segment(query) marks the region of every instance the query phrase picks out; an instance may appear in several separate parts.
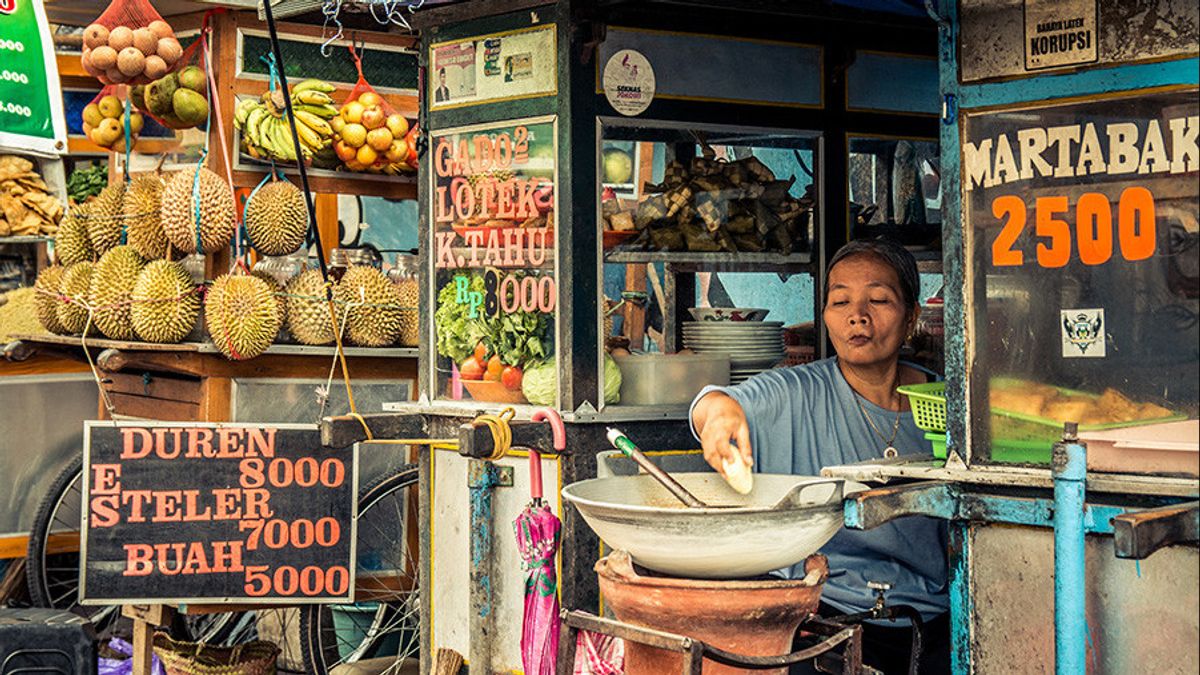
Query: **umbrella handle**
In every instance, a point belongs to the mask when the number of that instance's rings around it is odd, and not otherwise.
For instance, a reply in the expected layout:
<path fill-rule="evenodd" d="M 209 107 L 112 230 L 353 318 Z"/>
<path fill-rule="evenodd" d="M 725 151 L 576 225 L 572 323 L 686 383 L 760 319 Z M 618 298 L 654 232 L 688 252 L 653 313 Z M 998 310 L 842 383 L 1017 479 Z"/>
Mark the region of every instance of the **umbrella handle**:
<path fill-rule="evenodd" d="M 566 440 L 565 427 L 560 416 L 557 411 L 551 408 L 538 408 L 531 416 L 532 422 L 548 422 L 551 426 L 553 437 L 554 450 L 561 453 L 566 447 Z M 542 499 L 543 493 L 541 454 L 532 448 L 529 450 L 531 485 L 531 498 L 536 501 Z"/>

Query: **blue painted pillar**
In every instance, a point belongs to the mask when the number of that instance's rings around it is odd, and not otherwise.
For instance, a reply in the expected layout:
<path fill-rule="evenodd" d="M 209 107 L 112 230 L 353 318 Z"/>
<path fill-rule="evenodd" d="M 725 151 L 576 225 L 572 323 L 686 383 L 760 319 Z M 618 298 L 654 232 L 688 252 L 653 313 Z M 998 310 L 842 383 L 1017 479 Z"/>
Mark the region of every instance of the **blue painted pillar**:
<path fill-rule="evenodd" d="M 1055 503 L 1054 516 L 1055 577 L 1054 581 L 1055 619 L 1055 675 L 1086 675 L 1086 612 L 1084 504 L 1086 477 L 1086 445 L 1078 441 L 1076 425 L 1068 423 L 1061 442 L 1054 445 L 1052 464 Z"/>
<path fill-rule="evenodd" d="M 498 468 L 492 461 L 471 459 L 468 470 L 468 483 L 470 494 L 470 602 L 471 606 L 469 658 L 472 670 L 484 673 L 491 673 L 491 658 L 494 626 L 494 604 L 492 582 L 494 544 L 493 533 L 494 516 L 493 511 L 493 497 L 495 488 L 501 484 Z"/>

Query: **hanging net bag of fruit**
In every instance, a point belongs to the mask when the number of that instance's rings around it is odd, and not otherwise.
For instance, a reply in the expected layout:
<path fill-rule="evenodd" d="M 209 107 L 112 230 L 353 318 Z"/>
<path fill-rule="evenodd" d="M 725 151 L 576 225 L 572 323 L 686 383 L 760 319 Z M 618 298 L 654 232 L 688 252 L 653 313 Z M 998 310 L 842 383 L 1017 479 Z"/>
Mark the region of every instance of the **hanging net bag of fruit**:
<path fill-rule="evenodd" d="M 128 105 L 128 91 L 117 85 L 107 85 L 85 106 L 82 113 L 83 129 L 87 138 L 97 145 L 114 152 L 123 153 L 130 149 L 144 126 L 144 116 Z"/>
<path fill-rule="evenodd" d="M 137 108 L 165 127 L 177 130 L 204 127 L 209 115 L 209 83 L 205 49 L 206 41 L 197 37 L 183 52 L 173 70 L 146 84 L 132 87 L 131 92 L 133 103 Z"/>
<path fill-rule="evenodd" d="M 395 174 L 411 170 L 410 158 L 413 132 L 407 119 L 396 111 L 367 81 L 363 73 L 362 61 L 352 44 L 349 49 L 358 71 L 358 80 L 331 124 L 335 133 L 335 151 L 347 169 L 352 171 Z"/>
<path fill-rule="evenodd" d="M 161 77 L 173 70 L 181 58 L 183 50 L 170 25 L 164 21 L 148 0 L 113 0 L 101 15 L 85 29 L 83 50 L 81 59 L 84 70 L 105 84 L 144 84 Z"/>

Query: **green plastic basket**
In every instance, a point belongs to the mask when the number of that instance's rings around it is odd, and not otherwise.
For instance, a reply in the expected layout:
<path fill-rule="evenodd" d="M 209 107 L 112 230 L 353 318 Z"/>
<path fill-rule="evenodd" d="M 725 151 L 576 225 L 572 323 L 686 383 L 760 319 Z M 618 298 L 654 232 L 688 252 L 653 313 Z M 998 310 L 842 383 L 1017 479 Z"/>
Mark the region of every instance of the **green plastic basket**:
<path fill-rule="evenodd" d="M 993 443 L 991 459 L 996 462 L 1007 463 L 1032 464 L 1049 464 L 1051 460 L 1053 442 L 1032 440 L 996 439 Z M 934 457 L 945 460 L 947 456 L 947 443 L 945 434 L 926 432 L 925 439 L 931 442 Z"/>
<path fill-rule="evenodd" d="M 1001 441 L 1033 441 L 1053 443 L 1062 437 L 1063 424 L 1055 420 L 993 408 L 990 412 L 994 444 Z M 921 384 L 900 386 L 897 390 L 908 396 L 916 426 L 924 431 L 943 434 L 946 430 L 945 382 L 933 382 Z M 1080 425 L 1079 431 L 1097 431 L 1183 420 L 1188 418 L 1182 413 L 1159 418 L 1102 424 Z M 1095 394 L 1058 387 L 1059 392 L 1065 395 L 1099 397 Z M 995 381 L 998 385 L 1007 381 L 998 377 Z"/>
<path fill-rule="evenodd" d="M 946 430 L 946 413 L 945 382 L 931 382 L 920 384 L 899 386 L 898 391 L 908 396 L 915 424 L 919 429 L 944 435 Z M 943 453 L 940 457 L 945 458 L 944 437 L 943 435 Z"/>

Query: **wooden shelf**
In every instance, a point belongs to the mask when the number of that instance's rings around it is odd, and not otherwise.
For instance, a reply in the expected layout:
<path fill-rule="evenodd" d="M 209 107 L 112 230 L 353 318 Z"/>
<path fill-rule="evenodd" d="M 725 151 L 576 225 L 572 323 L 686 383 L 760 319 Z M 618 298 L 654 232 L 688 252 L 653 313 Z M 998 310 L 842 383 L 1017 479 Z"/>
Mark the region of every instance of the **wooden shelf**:
<path fill-rule="evenodd" d="M 22 235 L 20 236 L 10 236 L 0 237 L 0 245 L 33 244 L 38 244 L 47 242 L 53 239 L 50 235 Z"/>
<path fill-rule="evenodd" d="M 678 268 L 692 268 L 717 271 L 775 271 L 803 270 L 811 267 L 812 257 L 810 253 L 804 252 L 785 255 L 777 253 L 681 252 L 609 250 L 604 253 L 604 262 L 609 263 L 640 264 L 655 263 L 667 263 Z"/>
<path fill-rule="evenodd" d="M 169 344 L 113 340 L 101 338 L 88 338 L 86 344 L 89 349 L 112 349 L 126 351 L 165 352 L 182 352 L 204 354 L 218 354 L 216 347 L 209 342 L 188 342 Z M 346 347 L 343 351 L 349 357 L 400 358 L 417 358 L 419 349 L 412 347 L 368 348 L 364 347 Z M 331 346 L 316 346 L 281 344 L 274 344 L 265 351 L 263 355 L 334 357 L 336 349 Z M 23 342 L 82 347 L 81 337 L 75 336 L 48 335 L 18 335 L 12 337 Z"/>
<path fill-rule="evenodd" d="M 308 180 L 311 191 L 315 194 L 339 194 L 382 197 L 392 199 L 417 199 L 417 187 L 416 176 L 385 176 L 308 168 Z M 247 165 L 243 160 L 233 172 L 234 188 L 255 188 L 270 169 L 265 163 L 260 170 L 257 166 Z M 296 167 L 276 164 L 287 175 L 294 178 L 297 185 L 299 172 Z"/>

